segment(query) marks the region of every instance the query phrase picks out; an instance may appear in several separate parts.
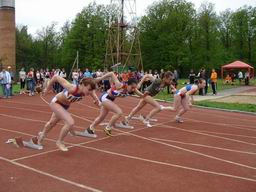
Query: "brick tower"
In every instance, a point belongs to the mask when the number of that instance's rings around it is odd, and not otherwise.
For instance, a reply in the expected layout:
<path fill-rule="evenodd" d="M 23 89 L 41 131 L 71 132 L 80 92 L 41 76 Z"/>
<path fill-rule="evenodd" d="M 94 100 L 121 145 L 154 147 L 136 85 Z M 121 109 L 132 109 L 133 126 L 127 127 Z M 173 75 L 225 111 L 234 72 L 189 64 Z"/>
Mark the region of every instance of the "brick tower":
<path fill-rule="evenodd" d="M 16 39 L 15 18 L 15 0 L 0 0 L 0 68 L 5 67 L 6 69 L 11 66 L 11 69 L 14 73 L 16 70 Z"/>

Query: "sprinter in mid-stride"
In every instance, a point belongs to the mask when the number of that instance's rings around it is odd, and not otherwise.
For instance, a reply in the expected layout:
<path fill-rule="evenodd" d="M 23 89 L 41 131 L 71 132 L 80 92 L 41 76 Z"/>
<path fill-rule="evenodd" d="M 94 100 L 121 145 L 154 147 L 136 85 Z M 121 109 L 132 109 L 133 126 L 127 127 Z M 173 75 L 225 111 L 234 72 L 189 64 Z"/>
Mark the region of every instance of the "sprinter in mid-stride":
<path fill-rule="evenodd" d="M 100 101 L 99 101 L 95 92 L 96 86 L 96 81 L 92 78 L 82 78 L 78 85 L 71 84 L 63 78 L 58 76 L 54 76 L 50 81 L 45 90 L 44 95 L 48 93 L 56 82 L 60 84 L 64 89 L 64 90 L 56 95 L 51 101 L 49 105 L 53 112 L 51 117 L 49 121 L 45 125 L 43 129 L 39 134 L 38 139 L 38 144 L 41 145 L 44 139 L 51 130 L 60 120 L 64 121 L 64 125 L 61 130 L 59 137 L 56 143 L 57 147 L 62 151 L 68 151 L 68 148 L 64 144 L 64 139 L 69 132 L 73 135 L 76 135 L 73 129 L 74 124 L 74 120 L 69 112 L 67 111 L 71 104 L 72 103 L 79 101 L 85 96 L 91 96 L 96 104 L 100 106 Z"/>
<path fill-rule="evenodd" d="M 204 88 L 206 85 L 206 81 L 203 79 L 198 79 L 200 80 L 195 80 L 195 83 L 193 84 L 189 84 L 182 88 L 176 91 L 175 95 L 174 96 L 174 100 L 173 109 L 174 111 L 178 111 L 177 115 L 175 117 L 175 121 L 178 123 L 183 123 L 183 121 L 181 117 L 183 115 L 191 108 L 194 101 L 193 99 L 193 95 L 201 88 Z"/>

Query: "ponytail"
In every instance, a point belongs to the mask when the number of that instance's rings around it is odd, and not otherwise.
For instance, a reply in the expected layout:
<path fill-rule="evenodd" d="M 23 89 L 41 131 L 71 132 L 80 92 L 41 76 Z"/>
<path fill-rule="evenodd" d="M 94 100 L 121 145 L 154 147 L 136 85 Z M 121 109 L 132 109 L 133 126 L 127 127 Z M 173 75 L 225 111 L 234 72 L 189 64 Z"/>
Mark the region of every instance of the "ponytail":
<path fill-rule="evenodd" d="M 166 71 L 168 72 L 164 72 L 160 74 L 160 77 L 162 80 L 166 78 L 166 79 L 172 77 L 174 77 L 173 73 L 170 71 Z"/>
<path fill-rule="evenodd" d="M 200 78 L 201 79 L 196 79 L 194 83 L 194 84 L 198 85 L 202 83 L 204 82 L 202 81 L 206 81 L 204 79 Z"/>

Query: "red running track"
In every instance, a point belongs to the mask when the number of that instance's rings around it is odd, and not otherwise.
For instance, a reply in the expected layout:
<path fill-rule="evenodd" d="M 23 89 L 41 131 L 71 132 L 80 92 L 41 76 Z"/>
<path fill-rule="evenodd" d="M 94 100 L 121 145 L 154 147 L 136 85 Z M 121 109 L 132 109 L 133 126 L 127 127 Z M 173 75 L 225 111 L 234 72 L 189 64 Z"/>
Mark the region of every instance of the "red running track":
<path fill-rule="evenodd" d="M 0 191 L 7 192 L 39 192 L 52 191 L 56 192 L 63 191 L 111 191 L 115 192 L 128 191 L 136 191 L 207 192 L 256 192 L 256 118 L 252 115 L 194 108 L 185 115 L 185 123 L 177 124 L 173 121 L 174 113 L 167 111 L 162 112 L 156 116 L 158 120 L 152 128 L 146 128 L 138 121 L 131 122 L 136 128 L 132 130 L 114 129 L 114 137 L 105 137 L 101 127 L 96 128 L 98 137 L 94 139 L 68 136 L 65 141 L 70 148 L 69 152 L 62 152 L 56 149 L 55 142 L 62 125 L 60 124 L 51 132 L 45 143 L 44 151 L 37 151 L 25 148 L 19 149 L 4 142 L 10 138 L 20 136 L 27 139 L 37 134 L 51 115 L 51 111 L 45 102 L 39 97 L 17 96 L 10 100 L 0 100 L 0 141 Z M 75 129 L 84 130 L 99 113 L 99 109 L 93 105 L 91 100 L 86 98 L 85 100 L 72 106 L 70 111 L 74 116 L 76 124 Z M 137 97 L 116 100 L 126 114 L 135 106 L 138 101 Z M 148 106 L 142 112 L 147 113 L 152 107 Z M 50 102 L 51 95 L 45 99 Z"/>

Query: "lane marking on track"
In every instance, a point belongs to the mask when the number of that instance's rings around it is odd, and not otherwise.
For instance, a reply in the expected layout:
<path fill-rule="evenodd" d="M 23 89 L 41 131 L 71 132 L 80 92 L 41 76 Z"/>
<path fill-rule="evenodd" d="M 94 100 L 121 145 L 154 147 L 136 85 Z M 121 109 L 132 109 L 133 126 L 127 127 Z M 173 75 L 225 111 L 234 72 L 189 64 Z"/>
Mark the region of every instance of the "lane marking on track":
<path fill-rule="evenodd" d="M 88 149 L 104 153 L 111 155 L 120 156 L 126 158 L 147 162 L 160 165 L 168 166 L 172 167 L 179 168 L 192 171 L 203 173 L 214 175 L 227 177 L 236 179 L 249 181 L 254 182 L 256 182 L 256 180 L 250 178 L 239 176 L 223 173 L 211 171 L 200 169 L 190 167 L 174 164 L 158 161 L 148 159 L 135 156 L 128 155 L 114 152 L 100 149 L 92 147 L 82 145 L 87 143 L 80 144 L 76 144 L 67 148 L 76 147 L 84 148 Z M 12 163 L 26 158 L 18 158 L 20 159 L 11 160 L 7 160 Z M 53 152 L 58 151 L 60 150 L 53 150 L 55 151 L 44 152 L 47 154 Z M 21 133 L 22 135 L 22 132 Z"/>
<path fill-rule="evenodd" d="M 179 168 L 192 171 L 204 173 L 221 176 L 232 178 L 249 181 L 256 182 L 256 180 L 254 179 L 249 178 L 245 177 L 239 176 L 223 173 L 211 171 L 200 169 L 184 166 L 176 164 L 174 164 L 158 161 L 148 159 L 135 156 L 128 155 L 114 152 L 100 149 L 93 147 L 83 146 L 79 146 L 82 148 L 90 149 L 92 150 L 101 152 L 113 155 L 124 157 L 126 158 L 138 160 L 155 164 L 163 165 L 172 167 Z"/>
<path fill-rule="evenodd" d="M 212 159 L 234 165 L 247 168 L 249 169 L 256 170 L 256 167 L 254 167 L 247 165 L 239 163 L 233 161 L 227 160 L 217 157 L 210 155 L 209 155 L 199 152 L 188 149 L 174 145 L 170 144 L 155 140 L 145 137 L 131 133 L 128 134 L 138 138 L 159 144 L 173 148 L 184 151 L 197 155 L 211 159 Z"/>
<path fill-rule="evenodd" d="M 33 168 L 23 164 L 16 162 L 10 160 L 0 156 L 0 160 L 2 160 L 9 163 L 19 167 L 21 167 L 34 172 L 48 177 L 65 183 L 84 189 L 94 192 L 101 192 L 101 190 L 95 188 L 82 184 L 69 180 L 66 179 L 49 173 L 42 171 L 38 169 Z"/>
<path fill-rule="evenodd" d="M 204 121 L 192 119 L 190 118 L 183 118 L 189 120 L 193 122 L 199 122 L 208 124 L 217 125 L 228 127 L 232 126 L 232 128 L 236 127 L 236 129 L 247 130 L 256 132 L 255 126 L 243 125 L 232 124 L 218 123 Z M 15 103 L 19 104 L 23 104 L 27 105 L 30 103 L 21 102 L 7 101 L 3 101 L 7 103 L 11 103 L 15 104 Z M 88 106 L 90 107 L 91 109 L 100 110 L 97 108 L 92 106 L 83 104 L 80 102 L 76 103 L 74 103 L 82 106 Z M 161 117 L 165 117 L 169 118 L 169 115 L 163 113 L 162 112 Z M 31 105 L 38 106 L 42 106 L 47 107 L 44 105 L 31 104 Z M 197 111 L 192 111 L 195 112 Z M 125 107 L 127 107 L 126 105 Z M 253 121 L 252 119 L 251 121 Z"/>
<path fill-rule="evenodd" d="M 195 130 L 193 129 L 192 131 L 204 133 L 207 133 L 219 135 L 224 135 L 229 136 L 242 137 L 247 138 L 256 139 L 256 137 L 254 136 L 243 135 L 237 134 L 226 133 L 220 132 L 205 131 L 203 130 Z"/>
<path fill-rule="evenodd" d="M 255 167 L 250 166 L 238 163 L 231 161 L 230 161 L 223 159 L 213 156 L 208 155 L 201 153 L 191 150 L 180 147 L 173 145 L 165 143 L 158 141 L 148 138 L 141 136 L 135 134 L 129 133 L 129 135 L 135 136 L 135 137 L 149 141 L 160 144 L 175 148 L 181 150 L 196 154 L 202 156 L 217 160 L 228 163 L 233 164 L 239 166 L 245 167 L 251 169 L 256 169 Z M 81 118 L 81 119 L 85 120 L 89 120 L 86 118 Z M 122 132 L 125 134 L 127 134 L 127 132 L 119 131 Z M 48 102 L 41 97 L 46 103 Z M 161 123 L 164 124 L 166 123 Z"/>
<path fill-rule="evenodd" d="M 255 167 L 253 167 L 242 164 L 231 161 L 230 161 L 223 159 L 213 156 L 208 155 L 201 153 L 191 150 L 190 150 L 183 148 L 173 145 L 172 145 L 165 143 L 157 141 L 144 137 L 133 134 L 129 134 L 132 135 L 141 139 L 142 139 L 154 142 L 159 144 L 166 145 L 170 147 L 173 147 L 180 150 L 184 150 L 188 152 L 189 152 L 202 156 L 213 159 L 221 161 L 228 163 L 233 164 L 244 167 L 252 169 L 256 169 Z M 129 133 L 120 130 L 114 129 L 124 134 L 128 134 Z M 158 124 L 154 125 L 157 126 L 162 125 L 162 126 L 167 123 L 169 122 L 165 122 L 163 123 Z M 88 119 L 84 118 L 80 117 L 82 118 L 81 119 L 86 120 Z M 194 132 L 197 133 L 199 132 Z M 167 126 L 166 124 L 165 126 Z"/>
<path fill-rule="evenodd" d="M 190 143 L 178 141 L 175 140 L 165 139 L 152 137 L 151 139 L 156 140 L 167 142 L 178 143 L 178 144 L 187 145 L 199 147 L 202 147 L 211 149 L 222 150 L 232 152 L 245 154 L 252 155 L 256 155 L 256 153 L 247 151 L 236 150 L 227 148 L 216 147 L 214 146 L 206 145 L 194 143 Z"/>
<path fill-rule="evenodd" d="M 234 142 L 246 144 L 254 146 L 256 146 L 256 143 L 251 143 L 235 139 L 233 139 L 225 137 L 214 135 L 209 134 L 205 133 L 198 132 L 185 129 L 172 126 L 168 125 L 162 125 L 161 129 L 162 128 L 169 129 L 173 129 L 185 132 L 194 133 L 192 134 L 197 134 L 205 136 L 207 136 L 211 137 L 225 140 L 229 141 L 233 141 Z"/>

